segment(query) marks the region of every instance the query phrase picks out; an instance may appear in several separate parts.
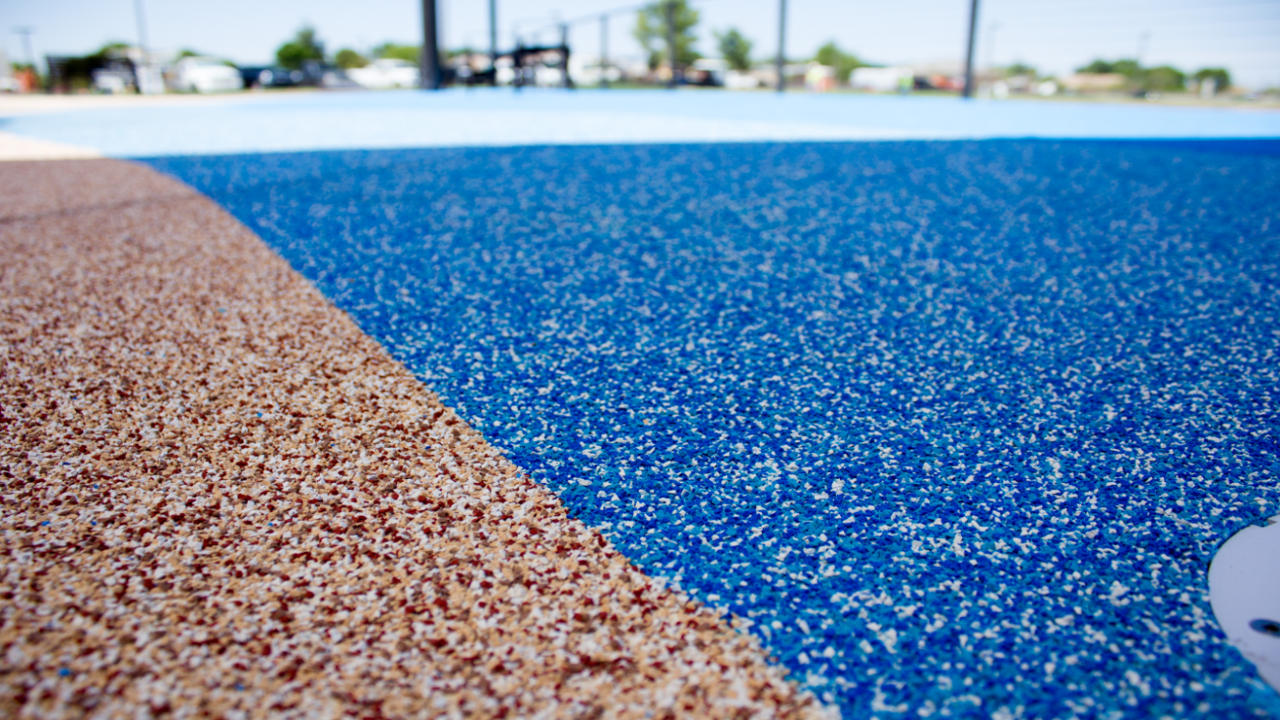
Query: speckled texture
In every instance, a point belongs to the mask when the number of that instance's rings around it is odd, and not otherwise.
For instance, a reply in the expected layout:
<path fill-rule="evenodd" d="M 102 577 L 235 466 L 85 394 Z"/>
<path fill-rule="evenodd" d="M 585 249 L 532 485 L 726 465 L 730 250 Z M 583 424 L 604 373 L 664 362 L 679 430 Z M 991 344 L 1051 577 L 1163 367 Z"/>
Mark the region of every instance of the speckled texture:
<path fill-rule="evenodd" d="M 2 167 L 3 173 L 0 177 L 0 220 L 11 221 L 22 217 L 31 222 L 39 216 L 54 217 L 61 213 L 81 213 L 89 210 L 112 211 L 199 197 L 193 189 L 156 173 L 141 173 L 134 164 L 122 162 L 102 162 L 71 159 L 59 168 L 43 162 L 13 162 Z"/>
<path fill-rule="evenodd" d="M 233 218 L 204 198 L 146 168 L 115 160 L 0 165 L 0 485 L 0 715 L 7 717 L 330 717 L 722 717 L 818 715 L 821 710 L 763 660 L 755 639 L 641 573 L 596 532 L 569 518 L 557 498 L 522 474 Z"/>
<path fill-rule="evenodd" d="M 1249 665 L 1224 642 L 1209 609 L 1204 573 L 1217 545 L 1242 527 L 1277 513 L 1280 470 L 1280 163 L 1274 145 L 993 142 L 486 149 L 247 156 L 154 161 L 209 193 L 252 227 L 466 418 L 642 567 L 754 622 L 767 643 L 809 686 L 854 717 L 1243 717 L 1262 713 Z"/>

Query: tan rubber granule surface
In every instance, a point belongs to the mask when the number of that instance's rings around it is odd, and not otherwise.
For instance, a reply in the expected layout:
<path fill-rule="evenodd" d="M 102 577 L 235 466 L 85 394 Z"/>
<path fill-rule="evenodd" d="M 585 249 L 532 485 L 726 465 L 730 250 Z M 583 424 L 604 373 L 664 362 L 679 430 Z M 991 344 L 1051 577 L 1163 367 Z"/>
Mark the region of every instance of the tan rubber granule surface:
<path fill-rule="evenodd" d="M 828 713 L 766 663 L 756 640 L 637 571 L 597 533 L 570 519 L 556 497 L 524 476 L 232 217 L 186 187 L 142 167 L 110 159 L 0 164 L 0 532 L 4 563 L 0 589 L 0 715 L 7 717 L 129 716 L 660 717 L 809 716 Z"/>

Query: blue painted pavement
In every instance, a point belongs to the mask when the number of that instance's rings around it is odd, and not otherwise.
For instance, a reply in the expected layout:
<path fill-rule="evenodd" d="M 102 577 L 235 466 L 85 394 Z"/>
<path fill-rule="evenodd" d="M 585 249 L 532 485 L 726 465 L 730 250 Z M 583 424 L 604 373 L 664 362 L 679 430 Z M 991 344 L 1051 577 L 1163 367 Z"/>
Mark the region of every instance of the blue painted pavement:
<path fill-rule="evenodd" d="M 1001 141 L 669 145 L 442 149 L 162 158 L 149 161 L 207 193 L 246 223 L 482 432 L 644 569 L 745 618 L 797 678 L 850 717 L 1262 717 L 1270 697 L 1212 621 L 1204 574 L 1217 545 L 1244 526 L 1280 512 L 1280 164 L 1275 144 Z"/>

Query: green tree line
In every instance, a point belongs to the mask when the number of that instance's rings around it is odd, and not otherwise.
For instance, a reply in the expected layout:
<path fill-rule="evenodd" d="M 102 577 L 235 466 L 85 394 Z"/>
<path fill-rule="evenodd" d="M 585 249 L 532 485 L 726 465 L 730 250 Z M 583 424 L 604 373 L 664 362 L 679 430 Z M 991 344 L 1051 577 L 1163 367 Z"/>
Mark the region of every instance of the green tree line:
<path fill-rule="evenodd" d="M 1111 61 L 1097 59 L 1087 65 L 1077 68 L 1078 73 L 1118 74 L 1126 77 L 1126 83 L 1131 90 L 1138 91 L 1170 92 L 1185 90 L 1188 77 L 1198 82 L 1213 79 L 1218 92 L 1231 87 L 1231 75 L 1225 68 L 1203 68 L 1190 76 L 1178 69 L 1168 65 L 1149 67 L 1142 67 L 1136 59 L 1122 59 Z"/>

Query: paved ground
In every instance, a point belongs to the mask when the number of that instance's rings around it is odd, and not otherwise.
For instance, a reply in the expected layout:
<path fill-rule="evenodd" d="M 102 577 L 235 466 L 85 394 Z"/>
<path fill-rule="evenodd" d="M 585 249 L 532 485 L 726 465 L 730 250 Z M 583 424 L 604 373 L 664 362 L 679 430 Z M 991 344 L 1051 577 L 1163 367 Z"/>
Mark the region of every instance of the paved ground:
<path fill-rule="evenodd" d="M 742 697 L 782 712 L 813 710 L 751 647 L 756 637 L 807 690 L 847 716 L 1086 717 L 1266 716 L 1280 705 L 1214 623 L 1204 573 L 1221 541 L 1280 510 L 1277 384 L 1280 258 L 1280 127 L 1274 114 L 1131 106 L 967 103 L 938 99 L 699 94 L 392 93 L 238 99 L 192 107 L 121 108 L 10 117 L 1 128 L 20 137 L 139 157 L 203 192 L 244 223 L 359 326 L 343 335 L 392 368 L 428 418 L 441 408 L 398 362 L 484 436 L 468 447 L 506 479 L 527 471 L 535 482 L 518 485 L 591 549 L 594 529 L 608 540 L 596 564 L 632 562 L 674 619 L 683 606 L 656 578 L 741 619 L 742 637 L 706 613 L 698 626 L 731 649 L 707 663 L 709 639 L 673 647 L 664 639 L 678 624 L 626 625 L 689 664 L 662 661 L 610 708 L 729 708 Z M 421 469 L 441 460 L 415 446 L 409 420 L 381 422 L 350 443 L 347 476 L 326 475 L 323 441 L 281 453 L 278 439 L 332 424 L 315 413 L 356 386 L 318 385 L 325 402 L 299 405 L 289 385 L 264 383 L 236 364 L 231 382 L 294 409 L 252 418 L 256 447 L 225 441 L 225 423 L 206 440 L 162 446 L 208 464 L 236 451 L 268 492 L 273 471 L 333 483 L 368 476 L 378 444 L 397 446 L 375 505 L 401 476 L 455 493 L 468 489 Z M 126 275 L 131 264 L 94 253 L 48 253 L 68 231 L 30 223 L 81 222 L 104 238 L 122 211 L 141 224 L 152 211 L 93 198 L 115 185 L 113 171 L 15 173 L 7 193 L 22 193 L 10 240 L 34 270 L 7 274 L 22 304 L 93 296 L 92 282 L 52 294 L 53 278 Z M 512 686 L 465 674 L 449 635 L 406 662 L 447 668 L 458 703 L 525 698 L 539 707 L 587 713 L 613 675 L 531 649 Z M 202 264 L 200 226 L 222 216 L 205 204 L 200 211 L 162 213 L 167 235 L 136 273 L 218 286 L 232 304 L 241 261 Z M 71 502 L 30 482 L 31 468 L 71 474 L 49 458 L 90 446 L 46 429 L 54 410 L 28 402 L 7 417 L 29 425 L 9 451 L 29 481 L 14 485 L 49 504 Z M 569 573 L 570 604 L 547 601 L 540 616 L 567 643 L 582 642 L 600 617 L 575 630 L 553 620 L 595 600 L 593 587 Z M 286 676 L 301 667 L 287 649 L 262 661 L 259 693 L 311 702 Z M 21 368 L 38 366 L 40 312 L 11 318 Z M 274 285 L 248 293 L 272 318 L 255 332 L 289 338 Z M 303 377 L 326 378 L 325 342 L 284 354 Z M 445 552 L 383 535 L 374 553 L 384 560 Z M 360 684 L 410 706 L 421 698 L 387 674 Z M 320 685 L 349 683 L 349 660 L 306 667 Z M 293 489 L 272 510 L 323 522 L 315 508 Z M 338 541 L 358 550 L 376 524 L 361 510 Z M 69 376 L 55 361 L 42 376 L 54 385 L 126 367 L 116 361 Z M 109 292 L 133 313 L 150 286 L 130 281 Z M 230 257 L 281 268 L 255 241 L 244 240 Z M 460 544 L 513 543 L 500 533 L 445 523 L 467 531 Z M 381 629 L 400 615 L 366 613 L 353 620 L 372 638 Z M 566 546 L 534 546 L 538 564 L 563 568 Z M 701 668 L 674 706 L 663 678 L 686 677 Z M 177 313 L 189 343 L 216 331 Z M 539 695 L 544 673 L 578 678 Z M 24 509 L 10 516 L 30 533 L 45 532 Z M 55 207 L 83 192 L 83 212 Z M 483 581 L 445 574 L 443 588 Z M 73 176 L 97 189 L 65 191 Z M 127 501 L 152 506 L 151 489 Z M 29 444 L 53 437 L 34 457 Z"/>

